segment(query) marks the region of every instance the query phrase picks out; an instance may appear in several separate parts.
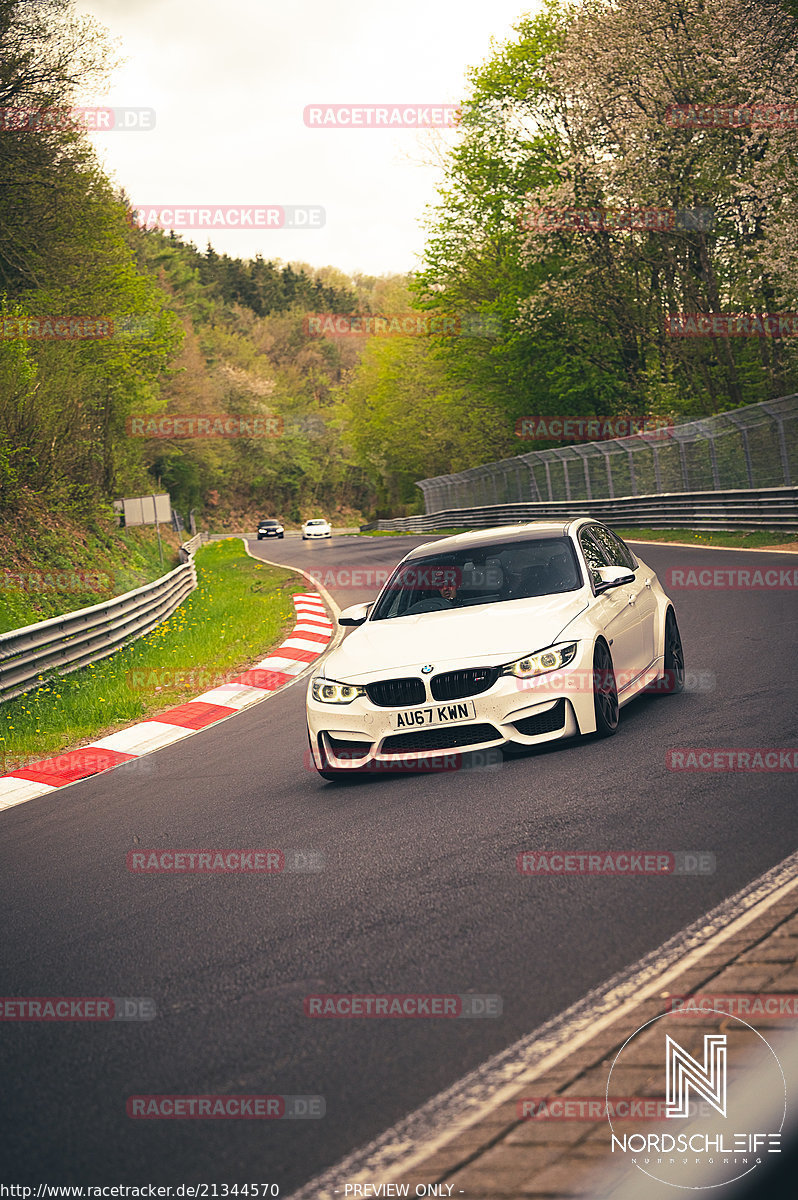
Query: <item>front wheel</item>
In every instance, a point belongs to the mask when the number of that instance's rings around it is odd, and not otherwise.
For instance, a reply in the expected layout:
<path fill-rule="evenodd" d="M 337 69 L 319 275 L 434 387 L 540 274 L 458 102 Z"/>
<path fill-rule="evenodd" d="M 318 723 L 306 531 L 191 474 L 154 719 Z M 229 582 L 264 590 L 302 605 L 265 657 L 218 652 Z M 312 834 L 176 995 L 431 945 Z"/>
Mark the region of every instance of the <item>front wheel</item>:
<path fill-rule="evenodd" d="M 669 609 L 666 617 L 664 641 L 664 677 L 662 691 L 668 694 L 680 694 L 684 689 L 685 676 L 684 655 L 680 634 L 673 609 Z"/>
<path fill-rule="evenodd" d="M 605 642 L 601 641 L 596 644 L 594 652 L 593 670 L 594 707 L 596 723 L 596 735 L 603 738 L 613 735 L 617 730 L 619 723 L 619 707 L 617 687 L 611 653 Z"/>

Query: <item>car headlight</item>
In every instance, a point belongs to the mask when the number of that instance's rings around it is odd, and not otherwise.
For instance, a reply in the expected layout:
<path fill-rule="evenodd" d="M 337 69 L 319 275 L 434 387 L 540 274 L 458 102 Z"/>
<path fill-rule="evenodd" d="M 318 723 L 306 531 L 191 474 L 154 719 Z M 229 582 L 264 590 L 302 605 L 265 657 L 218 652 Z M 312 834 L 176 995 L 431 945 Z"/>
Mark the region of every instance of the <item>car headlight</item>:
<path fill-rule="evenodd" d="M 570 643 L 549 647 L 508 664 L 502 668 L 502 675 L 513 675 L 520 678 L 530 678 L 568 665 L 576 657 L 577 643 Z"/>
<path fill-rule="evenodd" d="M 348 704 L 357 698 L 367 695 L 364 687 L 343 683 L 317 676 L 313 678 L 311 685 L 312 695 L 316 701 L 334 704 Z"/>

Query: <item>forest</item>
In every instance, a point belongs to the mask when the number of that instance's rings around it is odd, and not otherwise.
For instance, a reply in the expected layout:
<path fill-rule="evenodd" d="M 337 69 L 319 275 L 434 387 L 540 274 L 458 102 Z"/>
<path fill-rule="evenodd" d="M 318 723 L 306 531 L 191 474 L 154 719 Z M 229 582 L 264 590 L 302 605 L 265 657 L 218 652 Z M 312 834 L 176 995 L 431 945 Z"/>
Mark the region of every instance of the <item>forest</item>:
<path fill-rule="evenodd" d="M 79 119 L 22 127 L 7 114 L 68 110 L 111 69 L 105 30 L 66 0 L 0 0 L 0 470 L 0 508 L 20 512 L 33 494 L 52 508 L 78 516 L 104 510 L 119 496 L 168 489 L 175 508 L 206 526 L 271 514 L 292 522 L 323 513 L 342 524 L 420 510 L 416 480 L 558 443 L 520 441 L 517 431 L 531 415 L 678 422 L 797 391 L 796 312 L 798 305 L 798 200 L 797 14 L 794 2 L 734 0 L 550 0 L 470 70 L 455 142 L 444 151 L 438 201 L 425 215 L 424 267 L 400 276 L 349 275 L 333 266 L 232 258 L 169 233 L 138 227 L 127 197 L 105 177 Z M 240 419 L 238 438 L 139 436 L 142 417 L 223 414 Z M 47 319 L 105 321 L 105 336 L 43 336 Z M 730 321 L 689 325 L 697 314 L 759 314 L 742 335 Z M 342 334 L 317 317 L 322 313 L 348 318 Z M 258 418 L 277 436 L 248 436 Z"/>

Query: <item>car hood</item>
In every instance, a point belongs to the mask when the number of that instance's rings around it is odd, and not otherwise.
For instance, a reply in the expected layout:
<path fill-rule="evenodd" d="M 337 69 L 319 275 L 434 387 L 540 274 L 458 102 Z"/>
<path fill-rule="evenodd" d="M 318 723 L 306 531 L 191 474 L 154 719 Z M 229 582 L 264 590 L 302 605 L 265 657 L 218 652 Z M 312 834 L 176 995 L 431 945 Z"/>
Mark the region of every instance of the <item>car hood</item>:
<path fill-rule="evenodd" d="M 556 642 L 563 629 L 587 607 L 588 599 L 583 588 L 577 592 L 417 615 L 366 623 L 353 631 L 324 661 L 324 674 L 329 678 L 353 681 L 361 678 L 391 676 L 432 662 L 439 669 L 445 664 L 455 667 L 469 664 L 491 666 L 502 665 Z"/>

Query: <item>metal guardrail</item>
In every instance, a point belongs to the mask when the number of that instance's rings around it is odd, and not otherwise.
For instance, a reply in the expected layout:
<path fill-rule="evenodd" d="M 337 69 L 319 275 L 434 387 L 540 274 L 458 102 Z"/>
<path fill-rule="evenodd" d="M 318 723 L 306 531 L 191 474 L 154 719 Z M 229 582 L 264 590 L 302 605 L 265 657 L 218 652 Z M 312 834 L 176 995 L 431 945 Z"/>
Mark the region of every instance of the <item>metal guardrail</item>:
<path fill-rule="evenodd" d="M 478 506 L 469 508 L 447 509 L 422 515 L 378 521 L 361 527 L 361 531 L 378 530 L 421 532 L 453 528 L 484 528 L 553 517 L 567 519 L 587 515 L 622 526 L 657 528 L 689 528 L 707 531 L 718 530 L 761 529 L 779 531 L 798 531 L 798 486 L 757 489 L 734 489 L 725 491 L 660 494 L 618 497 L 611 499 L 535 502 Z"/>
<path fill-rule="evenodd" d="M 203 542 L 204 538 L 203 533 L 198 533 L 181 545 L 179 549 L 181 561 L 183 563 L 189 562 L 193 555 Z"/>
<path fill-rule="evenodd" d="M 532 451 L 451 474 L 416 481 L 424 496 L 426 513 L 480 506 L 530 502 L 583 502 L 606 498 L 647 498 L 653 494 L 719 492 L 725 489 L 769 489 L 794 485 L 798 479 L 798 395 L 791 395 L 643 434 L 595 442 L 567 444 L 554 449 Z"/>
<path fill-rule="evenodd" d="M 198 585 L 193 555 L 200 543 L 198 535 L 181 547 L 181 557 L 186 556 L 181 565 L 159 579 L 105 602 L 0 635 L 0 701 L 14 698 L 38 686 L 40 677 L 52 672 L 65 674 L 109 656 L 125 645 L 150 631 L 168 617 Z"/>

